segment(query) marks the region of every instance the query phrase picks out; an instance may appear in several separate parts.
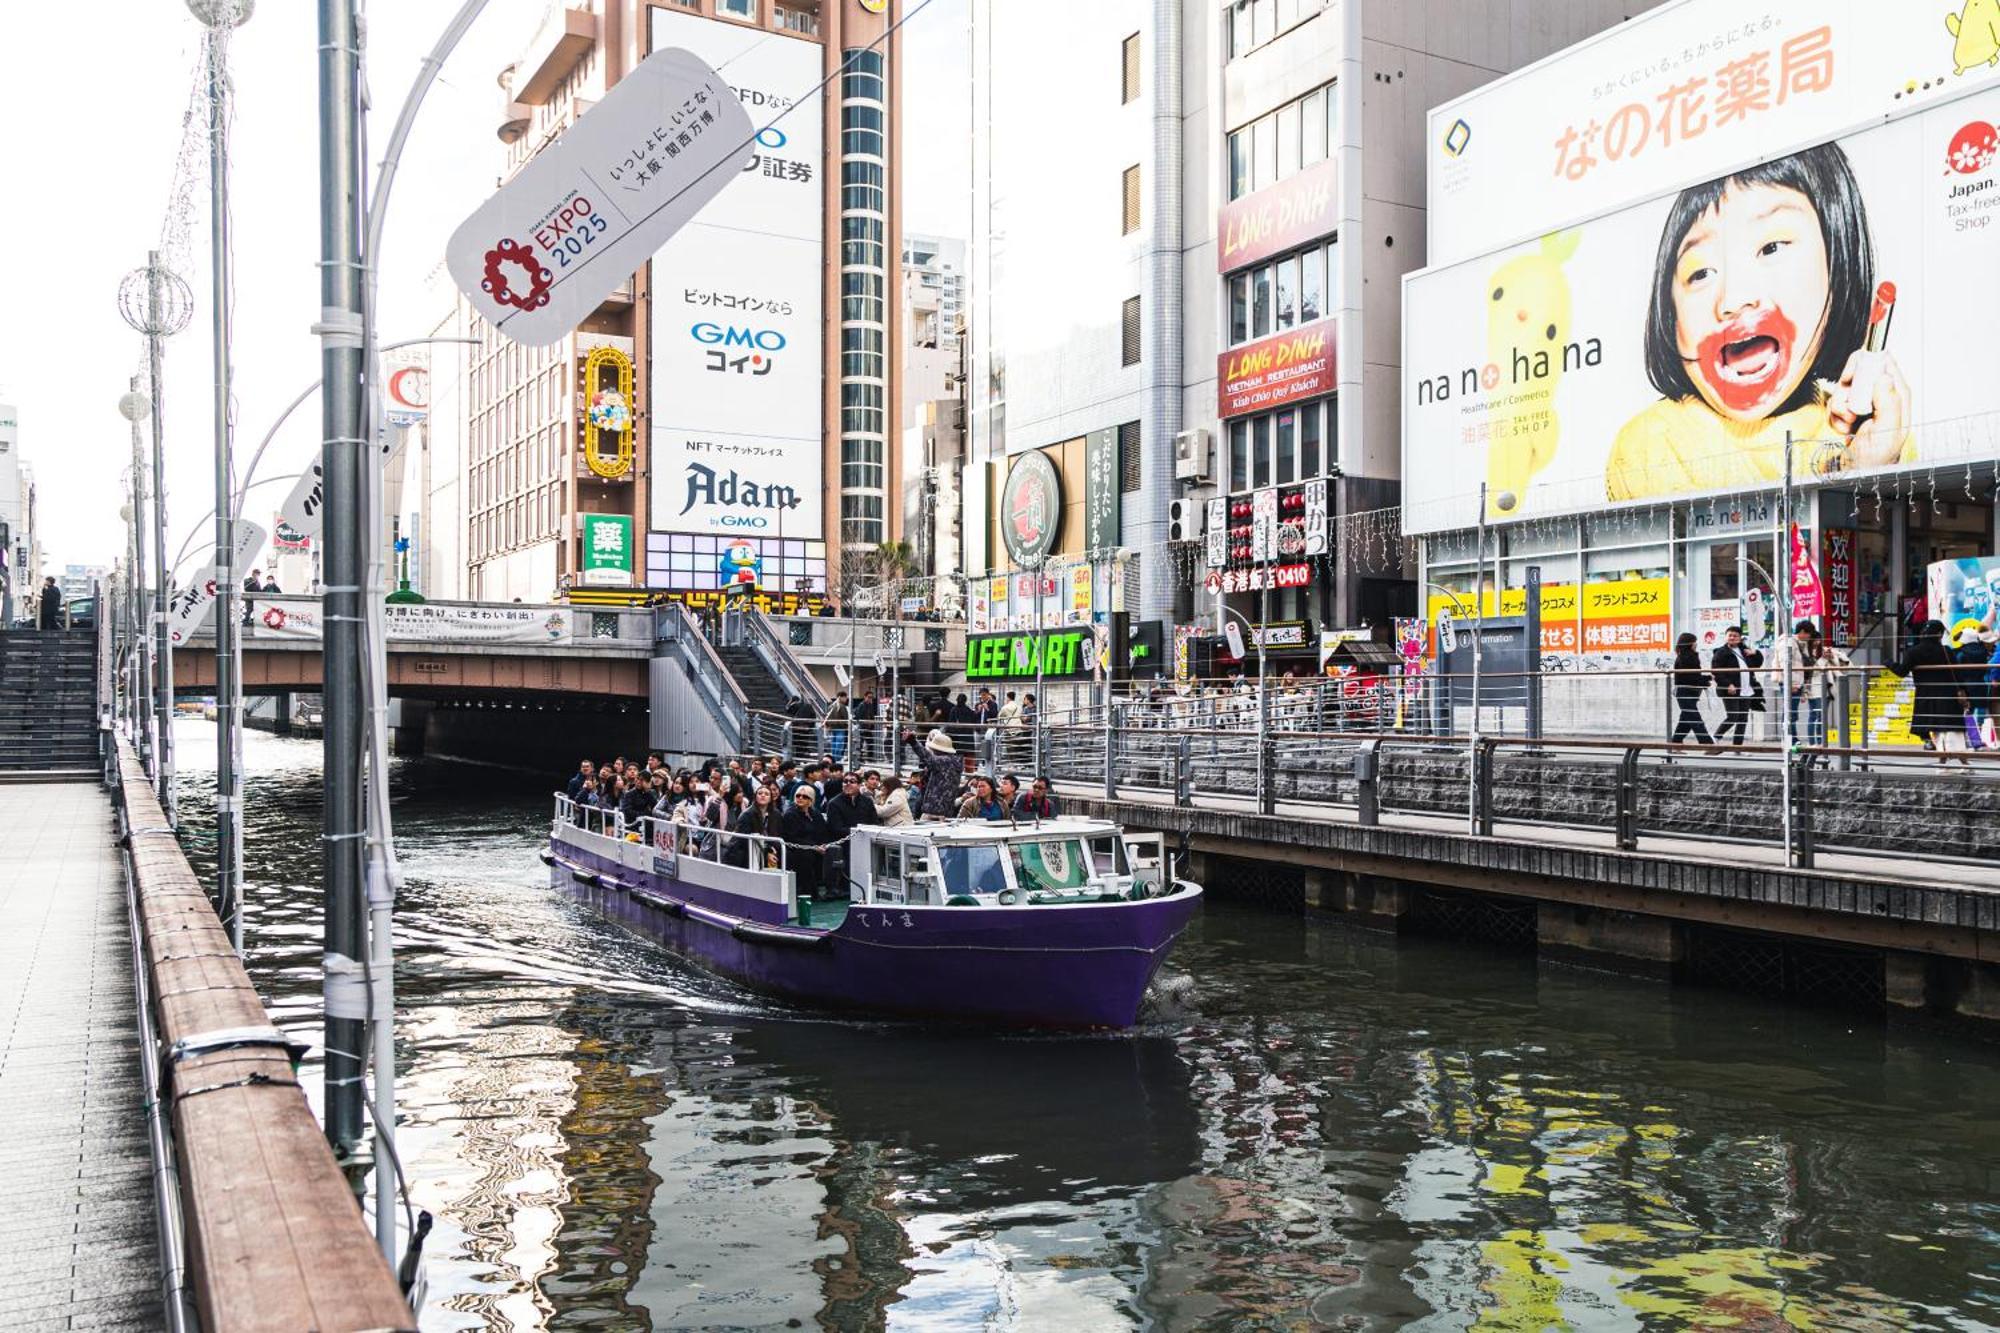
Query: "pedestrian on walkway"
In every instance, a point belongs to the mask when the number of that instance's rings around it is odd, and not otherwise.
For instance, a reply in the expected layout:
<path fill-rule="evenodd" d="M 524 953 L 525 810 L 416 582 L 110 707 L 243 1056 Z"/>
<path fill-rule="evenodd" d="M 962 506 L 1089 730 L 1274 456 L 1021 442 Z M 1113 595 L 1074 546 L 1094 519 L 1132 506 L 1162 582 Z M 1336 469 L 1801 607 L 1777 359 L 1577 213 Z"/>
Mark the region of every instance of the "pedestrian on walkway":
<path fill-rule="evenodd" d="M 920 747 L 913 732 L 905 732 L 901 739 L 903 746 L 916 752 L 922 771 L 922 791 L 919 801 L 919 813 L 925 820 L 947 820 L 955 814 L 963 771 L 962 761 L 950 736 L 941 728 L 932 731 Z"/>
<path fill-rule="evenodd" d="M 1673 744 L 1680 744 L 1685 737 L 1692 736 L 1698 743 L 1706 745 L 1714 743 L 1700 712 L 1700 702 L 1711 681 L 1709 673 L 1703 669 L 1696 647 L 1697 639 L 1693 633 L 1682 633 L 1676 641 L 1672 677 L 1673 696 L 1678 710 L 1677 720 L 1670 739 Z"/>
<path fill-rule="evenodd" d="M 850 706 L 847 693 L 843 690 L 837 694 L 826 716 L 829 755 L 837 762 L 844 762 L 847 753 L 850 715 Z"/>
<path fill-rule="evenodd" d="M 1937 751 L 1943 763 L 1951 752 L 1965 749 L 1963 692 L 1960 686 L 1959 673 L 1944 642 L 1945 626 L 1935 618 L 1924 622 L 1898 662 L 1890 664 L 1888 669 L 1897 676 L 1913 679 L 1915 696 L 1910 725 L 1911 732 L 1922 737 L 1927 747 Z"/>
<path fill-rule="evenodd" d="M 1733 624 L 1725 632 L 1725 642 L 1711 654 L 1710 670 L 1717 692 L 1723 703 L 1726 718 L 1715 733 L 1715 743 L 1720 744 L 1734 731 L 1734 745 L 1743 746 L 1747 737 L 1747 718 L 1758 688 L 1754 670 L 1763 666 L 1763 653 L 1745 644 L 1743 626 Z"/>
<path fill-rule="evenodd" d="M 50 575 L 39 590 L 38 625 L 40 630 L 56 630 L 62 627 L 63 600 L 61 590 L 57 587 L 55 579 Z"/>

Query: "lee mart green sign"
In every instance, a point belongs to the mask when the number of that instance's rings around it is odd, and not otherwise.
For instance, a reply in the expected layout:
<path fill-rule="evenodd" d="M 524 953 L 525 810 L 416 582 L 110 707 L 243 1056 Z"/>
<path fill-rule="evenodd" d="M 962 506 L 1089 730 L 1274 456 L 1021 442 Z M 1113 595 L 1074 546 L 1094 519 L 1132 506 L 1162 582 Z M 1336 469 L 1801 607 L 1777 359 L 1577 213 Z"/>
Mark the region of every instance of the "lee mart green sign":
<path fill-rule="evenodd" d="M 1029 632 L 968 637 L 966 677 L 971 681 L 1002 679 L 1033 679 L 1039 676 L 1052 680 L 1093 675 L 1094 634 L 1088 627 L 1035 633 Z"/>

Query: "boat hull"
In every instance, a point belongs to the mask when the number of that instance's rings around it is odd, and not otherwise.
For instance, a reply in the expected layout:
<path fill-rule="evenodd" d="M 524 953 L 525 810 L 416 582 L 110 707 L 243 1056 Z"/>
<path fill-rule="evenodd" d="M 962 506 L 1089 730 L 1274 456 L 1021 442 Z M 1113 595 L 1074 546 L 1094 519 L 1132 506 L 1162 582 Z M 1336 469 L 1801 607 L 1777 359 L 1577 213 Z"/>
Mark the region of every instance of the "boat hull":
<path fill-rule="evenodd" d="M 880 1014 L 1046 1028 L 1125 1028 L 1135 1024 L 1147 985 L 1200 905 L 1200 890 L 1192 885 L 1171 896 L 1135 902 L 1035 907 L 855 907 L 833 930 L 815 931 L 764 922 L 702 902 L 699 888 L 638 866 L 617 842 L 592 834 L 561 829 L 550 841 L 552 878 L 597 910 L 675 952 L 755 989 L 816 1006 Z"/>

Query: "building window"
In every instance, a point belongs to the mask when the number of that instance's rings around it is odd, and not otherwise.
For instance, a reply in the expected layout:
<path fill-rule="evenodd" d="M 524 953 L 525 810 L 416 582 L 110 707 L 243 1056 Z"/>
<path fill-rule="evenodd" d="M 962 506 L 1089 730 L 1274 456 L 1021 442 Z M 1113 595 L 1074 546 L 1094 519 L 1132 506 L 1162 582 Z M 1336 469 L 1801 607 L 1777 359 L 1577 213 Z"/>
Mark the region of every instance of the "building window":
<path fill-rule="evenodd" d="M 1250 275 L 1246 272 L 1234 275 L 1228 280 L 1229 300 L 1229 345 L 1233 346 L 1247 341 L 1249 337 L 1250 319 L 1249 303 Z"/>
<path fill-rule="evenodd" d="M 716 12 L 721 15 L 754 22 L 756 18 L 756 0 L 715 0 Z"/>
<path fill-rule="evenodd" d="M 1227 36 L 1229 57 L 1233 59 L 1245 55 L 1286 32 L 1299 23 L 1321 12 L 1329 0 L 1234 0 L 1228 11 Z"/>
<path fill-rule="evenodd" d="M 1127 367 L 1139 364 L 1141 356 L 1140 297 L 1134 296 L 1126 300 L 1123 305 L 1121 328 L 1121 365 Z"/>
<path fill-rule="evenodd" d="M 1287 104 L 1228 134 L 1229 196 L 1232 200 L 1273 185 L 1327 158 L 1338 146 L 1335 125 L 1337 117 L 1336 84 L 1329 84 Z"/>
<path fill-rule="evenodd" d="M 1302 327 L 1329 316 L 1333 307 L 1329 276 L 1337 271 L 1337 235 L 1333 240 L 1232 275 L 1228 280 L 1229 325 L 1227 338 L 1231 347 L 1296 327 Z"/>
<path fill-rule="evenodd" d="M 1130 234 L 1138 230 L 1140 223 L 1140 166 L 1136 164 L 1125 169 L 1122 178 L 1122 234 Z"/>
<path fill-rule="evenodd" d="M 1338 397 L 1328 397 L 1295 407 L 1290 407 L 1253 417 L 1236 418 L 1227 423 L 1228 472 L 1223 482 L 1227 491 L 1237 493 L 1274 485 L 1287 486 L 1323 477 L 1334 463 Z"/>
<path fill-rule="evenodd" d="M 1123 493 L 1136 493 L 1142 488 L 1142 471 L 1140 422 L 1133 421 L 1120 424 L 1118 428 L 1118 454 L 1121 476 L 1120 488 Z"/>
<path fill-rule="evenodd" d="M 1139 96 L 1140 58 L 1140 34 L 1134 33 L 1125 38 L 1122 44 L 1121 61 L 1121 105 L 1133 102 Z"/>

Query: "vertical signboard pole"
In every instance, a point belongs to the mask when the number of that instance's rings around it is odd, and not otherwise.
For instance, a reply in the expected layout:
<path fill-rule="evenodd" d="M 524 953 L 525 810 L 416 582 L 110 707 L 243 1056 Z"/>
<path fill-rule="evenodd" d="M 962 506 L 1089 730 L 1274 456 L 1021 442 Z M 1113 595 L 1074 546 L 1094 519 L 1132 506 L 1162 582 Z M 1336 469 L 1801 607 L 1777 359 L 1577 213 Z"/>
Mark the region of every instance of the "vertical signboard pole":
<path fill-rule="evenodd" d="M 155 562 L 154 621 L 155 646 L 154 653 L 154 773 L 157 795 L 170 824 L 174 823 L 172 714 L 173 710 L 173 664 L 168 622 L 171 572 L 164 551 L 166 532 L 162 403 L 163 394 L 161 337 L 165 319 L 165 273 L 157 250 L 148 255 L 148 364 L 152 396 L 153 548 Z"/>
<path fill-rule="evenodd" d="M 1526 728 L 1529 738 L 1538 740 L 1542 737 L 1543 715 L 1543 681 L 1541 663 L 1541 566 L 1531 564 L 1525 570 L 1525 622 L 1524 645 L 1531 672 L 1526 682 Z M 1577 593 L 1581 602 L 1581 583 L 1579 579 Z"/>

